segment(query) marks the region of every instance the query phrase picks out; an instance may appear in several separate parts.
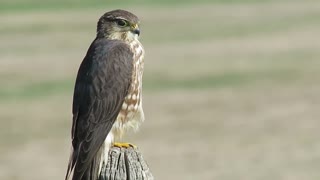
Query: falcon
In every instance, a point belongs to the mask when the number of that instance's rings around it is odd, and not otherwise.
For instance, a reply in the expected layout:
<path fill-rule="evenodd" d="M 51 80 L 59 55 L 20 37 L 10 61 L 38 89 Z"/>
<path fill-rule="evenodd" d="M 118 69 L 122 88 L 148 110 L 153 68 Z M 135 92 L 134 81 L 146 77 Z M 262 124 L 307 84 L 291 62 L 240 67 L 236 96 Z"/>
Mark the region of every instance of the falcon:
<path fill-rule="evenodd" d="M 97 24 L 97 32 L 96 37 L 90 46 L 79 68 L 75 84 L 72 109 L 73 119 L 71 134 L 72 138 L 72 149 L 65 180 L 97 180 L 101 170 L 103 162 L 107 163 L 108 154 L 109 150 L 112 145 L 120 147 L 131 147 L 130 143 L 116 143 L 123 135 L 127 131 L 131 129 L 136 130 L 141 122 L 144 121 L 144 115 L 142 107 L 142 80 L 144 61 L 144 49 L 138 39 L 140 32 L 139 26 L 140 22 L 137 16 L 125 10 L 114 10 L 104 14 L 99 20 Z"/>

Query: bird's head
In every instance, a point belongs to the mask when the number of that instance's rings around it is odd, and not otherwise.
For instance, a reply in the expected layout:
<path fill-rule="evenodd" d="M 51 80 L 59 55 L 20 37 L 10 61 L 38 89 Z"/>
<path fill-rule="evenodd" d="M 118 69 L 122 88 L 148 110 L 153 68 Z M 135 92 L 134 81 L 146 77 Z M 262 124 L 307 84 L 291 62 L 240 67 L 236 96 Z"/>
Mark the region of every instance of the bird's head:
<path fill-rule="evenodd" d="M 97 26 L 97 37 L 102 38 L 114 39 L 128 41 L 132 41 L 137 39 L 140 34 L 139 24 L 139 20 L 138 17 L 131 13 L 127 11 L 123 10 L 114 10 L 104 14 L 99 20 Z"/>

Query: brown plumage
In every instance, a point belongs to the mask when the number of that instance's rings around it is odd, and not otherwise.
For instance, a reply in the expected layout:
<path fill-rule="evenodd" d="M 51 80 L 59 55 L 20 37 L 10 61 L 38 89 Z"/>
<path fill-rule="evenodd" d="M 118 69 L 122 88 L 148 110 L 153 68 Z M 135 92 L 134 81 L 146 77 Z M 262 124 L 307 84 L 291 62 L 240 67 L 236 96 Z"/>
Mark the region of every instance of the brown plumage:
<path fill-rule="evenodd" d="M 133 14 L 127 11 L 121 10 L 115 10 L 106 13 L 99 19 L 97 27 L 97 34 L 80 66 L 75 85 L 73 103 L 72 146 L 72 152 L 67 170 L 66 179 L 79 180 L 97 180 L 99 174 L 101 169 L 101 164 L 107 160 L 108 152 L 111 143 L 120 138 L 125 131 L 131 128 L 136 129 L 139 123 L 143 121 L 144 117 L 141 98 L 144 50 L 138 39 L 140 32 L 138 27 L 139 23 L 139 19 Z"/>

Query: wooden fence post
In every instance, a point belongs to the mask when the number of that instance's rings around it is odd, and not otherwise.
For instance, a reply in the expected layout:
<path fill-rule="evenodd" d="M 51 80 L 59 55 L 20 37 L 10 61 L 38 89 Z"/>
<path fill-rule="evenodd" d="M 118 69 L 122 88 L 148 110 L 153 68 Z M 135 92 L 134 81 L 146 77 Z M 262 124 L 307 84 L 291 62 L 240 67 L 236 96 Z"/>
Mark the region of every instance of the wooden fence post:
<path fill-rule="evenodd" d="M 99 180 L 154 180 L 149 168 L 143 158 L 141 153 L 139 152 L 137 148 L 126 148 L 112 147 L 110 150 L 107 164 L 103 164 Z"/>

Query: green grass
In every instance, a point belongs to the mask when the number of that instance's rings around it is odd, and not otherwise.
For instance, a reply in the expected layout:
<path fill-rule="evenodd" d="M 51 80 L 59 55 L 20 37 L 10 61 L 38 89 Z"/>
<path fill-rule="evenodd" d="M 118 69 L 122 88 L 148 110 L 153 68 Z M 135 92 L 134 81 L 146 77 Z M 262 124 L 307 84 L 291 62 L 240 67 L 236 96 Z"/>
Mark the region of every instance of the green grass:
<path fill-rule="evenodd" d="M 173 24 L 168 28 L 163 28 L 162 33 L 157 36 L 150 34 L 162 28 L 163 24 L 156 24 L 151 27 L 148 30 L 145 38 L 147 42 L 156 42 L 160 43 L 167 42 L 190 42 L 204 40 L 223 39 L 227 38 L 240 37 L 256 36 L 276 32 L 285 32 L 289 30 L 305 26 L 311 24 L 319 24 L 320 12 L 315 12 L 302 15 L 293 16 L 287 17 L 280 17 L 277 19 L 257 19 L 250 22 L 222 22 L 222 20 L 211 22 L 209 18 L 205 18 L 195 26 L 192 25 L 188 28 L 184 28 L 189 26 L 190 22 L 182 22 L 178 24 Z M 202 27 L 201 33 L 199 33 L 199 27 Z M 208 23 L 213 23 L 209 25 Z"/>
<path fill-rule="evenodd" d="M 164 24 L 162 23 L 145 22 L 143 29 L 145 33 L 143 38 L 145 42 L 161 43 L 174 42 L 189 42 L 205 40 L 222 39 L 226 38 L 251 36 L 271 33 L 276 32 L 285 32 L 289 30 L 310 25 L 319 25 L 318 21 L 320 18 L 320 11 L 313 11 L 305 14 L 299 14 L 291 16 L 286 16 L 275 19 L 267 17 L 258 18 L 251 21 L 236 21 L 226 22 L 222 19 L 211 20 L 211 16 L 202 18 L 202 21 L 198 22 L 196 26 L 192 25 L 193 22 L 186 20 L 181 21 L 178 23 L 173 23 L 169 24 L 170 28 L 163 28 Z M 22 31 L 24 35 L 44 35 L 54 33 L 72 32 L 77 33 L 85 31 L 90 32 L 94 32 L 95 28 L 90 26 L 92 22 L 84 22 L 68 24 L 69 23 L 55 23 L 53 24 L 49 22 L 35 22 L 31 24 L 14 24 L 10 26 L 4 26 L 0 27 L 0 34 L 7 35 L 21 34 Z M 23 47 L 25 51 L 33 52 L 33 49 L 27 49 L 33 47 Z M 10 51 L 10 48 L 2 48 L 0 51 Z M 154 32 L 158 32 L 161 29 L 161 33 L 155 35 Z M 199 27 L 204 29 L 199 33 Z"/>
<path fill-rule="evenodd" d="M 0 3 L 0 12 L 28 11 L 42 11 L 46 10 L 46 11 L 50 10 L 55 11 L 65 9 L 73 10 L 74 9 L 82 9 L 102 7 L 127 7 L 138 6 L 136 7 L 143 6 L 176 6 L 198 4 L 208 3 L 229 4 L 257 3 L 279 2 L 279 0 L 263 0 L 265 1 L 259 0 L 163 0 L 159 1 L 155 0 L 134 0 L 136 1 L 128 0 L 123 0 L 119 1 L 115 0 L 66 0 L 68 1 L 60 0 L 25 0 L 27 1 L 19 0 L 2 0 Z M 288 0 L 280 0 L 283 1 L 290 1 Z"/>
<path fill-rule="evenodd" d="M 198 77 L 183 79 L 173 79 L 169 76 L 165 76 L 165 74 L 155 75 L 151 77 L 146 77 L 144 81 L 144 90 L 148 92 L 149 91 L 158 91 L 185 90 L 199 90 L 203 89 L 222 88 L 230 87 L 235 88 L 241 86 L 252 86 L 257 83 L 262 84 L 267 81 L 275 83 L 289 83 L 295 80 L 299 77 L 299 73 L 294 70 L 285 70 L 282 69 L 278 70 L 274 70 L 255 72 L 233 72 L 217 75 L 210 75 Z M 62 80 L 58 81 L 48 81 L 35 83 L 8 89 L 0 89 L 0 100 L 24 100 L 37 99 L 65 93 L 72 94 L 73 92 L 73 86 L 74 84 L 72 80 Z"/>
<path fill-rule="evenodd" d="M 5 100 L 10 100 L 25 99 L 25 98 L 29 100 L 31 99 L 45 97 L 55 94 L 59 94 L 72 91 L 73 84 L 72 81 L 68 81 L 65 80 L 61 81 L 49 81 L 34 83 L 22 86 L 19 86 L 15 88 L 5 89 L 0 89 L 0 99 Z"/>

